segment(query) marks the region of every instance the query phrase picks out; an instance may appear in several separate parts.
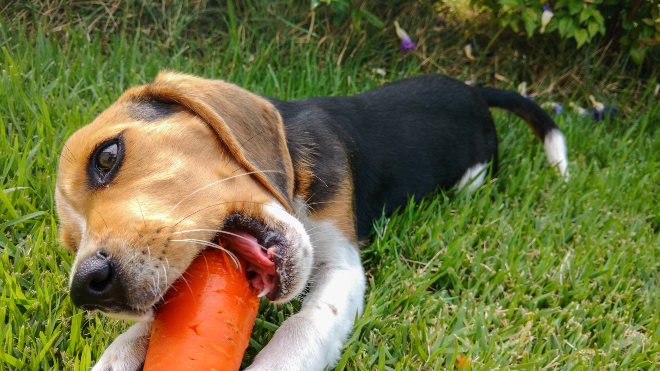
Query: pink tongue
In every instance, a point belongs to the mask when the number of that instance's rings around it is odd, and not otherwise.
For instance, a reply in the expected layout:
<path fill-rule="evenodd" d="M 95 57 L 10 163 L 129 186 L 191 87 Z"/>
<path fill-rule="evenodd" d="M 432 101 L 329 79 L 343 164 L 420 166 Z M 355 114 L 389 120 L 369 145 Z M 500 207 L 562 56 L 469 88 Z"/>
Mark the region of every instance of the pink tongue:
<path fill-rule="evenodd" d="M 271 293 L 275 291 L 276 287 L 276 277 L 275 264 L 268 255 L 273 256 L 278 248 L 274 246 L 265 251 L 253 236 L 244 232 L 232 229 L 226 231 L 235 235 L 226 235 L 222 238 L 227 241 L 232 250 L 242 256 L 247 262 L 247 276 L 251 284 L 257 289 L 262 291 L 267 288 Z"/>

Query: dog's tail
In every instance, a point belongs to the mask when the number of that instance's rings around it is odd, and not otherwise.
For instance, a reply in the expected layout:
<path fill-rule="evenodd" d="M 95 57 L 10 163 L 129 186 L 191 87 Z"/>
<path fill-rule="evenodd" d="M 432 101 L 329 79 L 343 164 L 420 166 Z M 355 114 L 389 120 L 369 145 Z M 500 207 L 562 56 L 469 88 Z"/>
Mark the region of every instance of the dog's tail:
<path fill-rule="evenodd" d="M 522 118 L 531 128 L 543 144 L 548 160 L 551 165 L 556 166 L 560 174 L 568 179 L 569 175 L 567 167 L 567 152 L 565 138 L 563 134 L 549 115 L 540 107 L 532 101 L 523 97 L 515 91 L 505 90 L 483 87 L 476 87 L 475 90 L 479 95 L 489 106 L 504 109 Z"/>

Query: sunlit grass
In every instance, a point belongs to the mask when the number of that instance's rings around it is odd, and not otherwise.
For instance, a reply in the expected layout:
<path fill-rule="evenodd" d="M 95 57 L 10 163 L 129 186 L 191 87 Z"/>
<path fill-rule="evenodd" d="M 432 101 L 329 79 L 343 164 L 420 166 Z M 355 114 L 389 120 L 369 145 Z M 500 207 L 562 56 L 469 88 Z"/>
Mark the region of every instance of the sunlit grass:
<path fill-rule="evenodd" d="M 495 112 L 500 141 L 500 172 L 473 195 L 444 193 L 412 201 L 395 216 L 375 222 L 372 242 L 361 253 L 369 280 L 365 309 L 336 369 L 411 370 L 455 369 L 459 357 L 468 356 L 471 369 L 655 369 L 660 360 L 660 306 L 658 274 L 660 267 L 660 109 L 651 83 L 633 105 L 625 94 L 617 96 L 625 115 L 600 123 L 572 114 L 556 117 L 568 140 L 571 180 L 565 184 L 548 165 L 539 142 L 519 119 Z M 113 102 L 125 88 L 152 80 L 160 69 L 171 69 L 231 81 L 254 92 L 282 99 L 354 94 L 386 82 L 435 69 L 417 59 L 398 56 L 398 44 L 390 50 L 371 49 L 368 41 L 360 49 L 343 51 L 343 43 L 317 50 L 318 41 L 303 42 L 294 36 L 273 37 L 257 26 L 228 16 L 232 38 L 219 34 L 186 39 L 154 38 L 154 34 L 86 34 L 82 27 L 73 26 L 61 34 L 30 33 L 22 23 L 0 17 L 0 252 L 2 256 L 0 271 L 0 365 L 8 370 L 87 370 L 126 324 L 73 308 L 67 293 L 67 277 L 73 256 L 58 245 L 53 193 L 58 157 L 66 138 Z M 245 359 L 247 364 L 298 304 L 277 308 L 264 304 Z M 374 72 L 375 67 L 387 70 L 385 78 Z"/>

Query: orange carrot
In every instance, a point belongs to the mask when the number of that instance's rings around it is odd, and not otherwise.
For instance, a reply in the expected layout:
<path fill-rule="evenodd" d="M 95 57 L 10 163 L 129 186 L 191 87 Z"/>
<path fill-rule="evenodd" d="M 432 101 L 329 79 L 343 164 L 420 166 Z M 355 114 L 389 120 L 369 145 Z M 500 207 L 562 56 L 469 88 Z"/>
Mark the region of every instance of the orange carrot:
<path fill-rule="evenodd" d="M 235 371 L 239 369 L 255 320 L 259 304 L 258 291 L 251 287 L 245 276 L 245 263 L 241 260 L 242 269 L 240 271 L 228 255 L 220 250 L 208 250 L 193 262 L 184 275 L 185 280 L 180 280 L 166 293 L 164 302 L 157 310 L 152 328 L 151 338 L 144 367 L 144 371 L 185 370 L 198 370 Z"/>
<path fill-rule="evenodd" d="M 458 362 L 458 367 L 459 371 L 460 369 L 468 367 L 469 363 L 469 359 L 468 359 L 464 356 L 460 358 Z"/>

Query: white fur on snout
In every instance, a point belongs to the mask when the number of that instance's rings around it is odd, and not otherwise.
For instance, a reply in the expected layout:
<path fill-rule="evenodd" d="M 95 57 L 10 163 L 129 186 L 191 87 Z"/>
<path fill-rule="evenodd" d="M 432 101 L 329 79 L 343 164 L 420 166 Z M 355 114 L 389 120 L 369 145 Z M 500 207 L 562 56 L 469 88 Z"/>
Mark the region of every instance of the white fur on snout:
<path fill-rule="evenodd" d="M 150 337 L 152 320 L 151 319 L 146 321 L 137 323 L 132 326 L 125 332 L 118 336 L 104 352 L 101 357 L 91 370 L 93 371 L 105 371 L 109 370 L 116 371 L 137 371 L 145 360 Z"/>
<path fill-rule="evenodd" d="M 116 313 L 104 313 L 113 318 L 132 321 L 144 321 L 152 316 L 151 307 L 160 301 L 173 283 L 180 277 L 182 268 L 175 268 L 174 262 L 168 261 L 166 256 L 158 254 L 142 254 L 141 250 L 126 244 L 122 249 L 122 253 L 117 256 L 117 261 L 121 269 L 129 300 L 129 305 L 134 306 L 139 305 L 139 309 L 144 310 L 143 314 L 122 312 Z M 159 256 L 165 260 L 160 261 Z"/>
<path fill-rule="evenodd" d="M 304 289 L 312 269 L 314 259 L 312 246 L 308 235 L 304 227 L 300 221 L 286 211 L 280 203 L 276 201 L 264 208 L 266 213 L 286 226 L 283 232 L 285 238 L 289 244 L 287 253 L 294 265 L 293 273 L 297 275 L 293 277 L 282 267 L 276 267 L 280 283 L 287 282 L 291 283 L 289 287 L 280 286 L 281 294 L 281 298 L 273 302 L 282 303 L 290 301 L 300 294 Z"/>
<path fill-rule="evenodd" d="M 152 306 L 162 299 L 164 294 L 172 283 L 179 277 L 179 271 L 173 267 L 169 267 L 167 260 L 161 262 L 157 257 L 150 254 L 142 254 L 142 250 L 135 247 L 128 236 L 119 235 L 108 238 L 88 238 L 84 237 L 73 264 L 69 280 L 69 286 L 81 262 L 88 258 L 93 256 L 100 250 L 109 250 L 112 258 L 116 260 L 120 270 L 127 300 L 126 304 L 136 308 L 137 312 L 101 312 L 106 316 L 117 319 L 137 322 L 149 320 L 153 315 Z"/>

